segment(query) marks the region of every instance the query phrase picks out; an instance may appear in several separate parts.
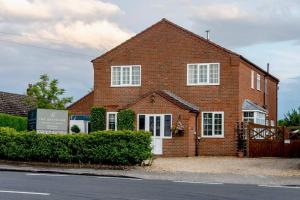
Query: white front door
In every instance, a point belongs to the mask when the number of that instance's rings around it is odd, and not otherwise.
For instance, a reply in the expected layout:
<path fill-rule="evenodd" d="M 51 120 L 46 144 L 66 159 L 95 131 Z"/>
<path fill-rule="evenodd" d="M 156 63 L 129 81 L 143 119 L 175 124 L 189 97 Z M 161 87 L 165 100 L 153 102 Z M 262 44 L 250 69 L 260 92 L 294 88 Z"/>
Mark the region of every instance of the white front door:
<path fill-rule="evenodd" d="M 138 115 L 138 120 L 139 126 L 138 128 L 139 130 L 143 130 L 151 132 L 152 136 L 151 135 L 152 142 L 151 140 L 152 153 L 158 155 L 162 155 L 163 153 L 163 143 L 162 139 L 164 134 L 163 135 L 164 125 L 164 115 L 156 114 L 141 114 L 143 115 Z"/>
<path fill-rule="evenodd" d="M 162 115 L 146 115 L 146 120 L 145 129 L 146 131 L 150 131 L 152 134 L 152 148 L 153 154 L 160 155 L 162 155 L 163 151 L 162 150 L 162 140 L 163 132 L 162 134 L 163 126 Z"/>

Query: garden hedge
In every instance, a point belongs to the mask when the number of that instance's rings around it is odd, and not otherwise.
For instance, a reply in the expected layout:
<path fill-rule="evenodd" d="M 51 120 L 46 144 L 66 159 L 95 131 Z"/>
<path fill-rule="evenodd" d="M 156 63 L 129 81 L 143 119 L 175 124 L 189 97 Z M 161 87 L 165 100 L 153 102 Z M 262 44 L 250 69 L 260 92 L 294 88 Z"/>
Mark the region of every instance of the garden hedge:
<path fill-rule="evenodd" d="M 135 115 L 134 111 L 130 110 L 131 109 L 127 109 L 119 112 L 117 118 L 117 126 L 118 130 L 134 130 L 134 123 Z"/>
<path fill-rule="evenodd" d="M 0 113 L 0 127 L 8 127 L 16 129 L 18 131 L 23 131 L 27 130 L 27 118 L 25 117 L 16 116 L 7 114 L 4 114 Z"/>
<path fill-rule="evenodd" d="M 106 129 L 106 109 L 102 107 L 92 107 L 91 112 L 91 117 L 90 121 L 91 125 L 91 130 L 92 132 L 104 130 Z"/>
<path fill-rule="evenodd" d="M 100 164 L 123 165 L 129 165 L 138 164 L 147 159 L 151 156 L 150 137 L 150 133 L 143 131 L 101 131 L 88 134 L 40 134 L 33 132 L 18 132 L 12 129 L 6 128 L 0 128 L 0 159 L 20 161 L 37 161 L 48 162 L 71 163 L 85 163 Z"/>

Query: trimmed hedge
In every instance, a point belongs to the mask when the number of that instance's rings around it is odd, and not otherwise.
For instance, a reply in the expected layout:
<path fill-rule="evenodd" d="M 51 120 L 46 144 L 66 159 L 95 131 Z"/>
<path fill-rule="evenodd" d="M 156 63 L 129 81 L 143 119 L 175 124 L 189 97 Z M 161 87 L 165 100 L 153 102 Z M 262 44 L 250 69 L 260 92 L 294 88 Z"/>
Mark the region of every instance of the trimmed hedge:
<path fill-rule="evenodd" d="M 92 132 L 104 130 L 106 129 L 106 125 L 105 121 L 106 115 L 106 109 L 102 107 L 92 107 L 91 112 L 91 117 L 90 121 L 91 125 L 91 130 Z"/>
<path fill-rule="evenodd" d="M 16 116 L 7 114 L 4 114 L 0 113 L 0 127 L 8 127 L 16 129 L 18 131 L 23 131 L 27 130 L 27 118 L 25 117 Z"/>
<path fill-rule="evenodd" d="M 128 110 L 123 110 L 118 113 L 117 121 L 117 126 L 118 130 L 134 130 L 134 124 L 135 114 L 133 110 L 127 109 Z"/>
<path fill-rule="evenodd" d="M 64 135 L 62 134 L 40 134 L 33 132 L 18 132 L 12 129 L 6 128 L 0 128 L 0 159 L 3 159 L 19 161 L 36 161 L 49 162 L 72 163 L 85 163 L 100 164 L 125 165 L 138 164 L 147 159 L 151 156 L 150 135 L 148 132 L 140 131 L 101 131 L 89 134 Z"/>

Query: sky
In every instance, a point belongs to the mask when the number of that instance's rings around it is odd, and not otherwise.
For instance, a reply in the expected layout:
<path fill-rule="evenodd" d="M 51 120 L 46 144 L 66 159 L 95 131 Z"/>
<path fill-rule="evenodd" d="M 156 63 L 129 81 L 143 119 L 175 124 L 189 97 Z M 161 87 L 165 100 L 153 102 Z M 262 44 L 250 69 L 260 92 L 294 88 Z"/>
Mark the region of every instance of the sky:
<path fill-rule="evenodd" d="M 270 62 L 270 73 L 280 79 L 279 90 L 279 118 L 282 118 L 285 113 L 293 108 L 300 106 L 300 0 L 177 0 L 153 0 L 149 1 L 135 0 L 36 0 L 0 0 L 0 90 L 3 91 L 24 94 L 28 84 L 38 81 L 40 75 L 46 73 L 52 78 L 57 78 L 61 87 L 66 89 L 66 96 L 73 96 L 75 101 L 93 88 L 93 69 L 91 60 L 155 23 L 163 18 L 167 19 L 197 34 L 205 36 L 205 30 L 210 30 L 210 39 L 224 47 L 241 54 L 264 69 Z"/>

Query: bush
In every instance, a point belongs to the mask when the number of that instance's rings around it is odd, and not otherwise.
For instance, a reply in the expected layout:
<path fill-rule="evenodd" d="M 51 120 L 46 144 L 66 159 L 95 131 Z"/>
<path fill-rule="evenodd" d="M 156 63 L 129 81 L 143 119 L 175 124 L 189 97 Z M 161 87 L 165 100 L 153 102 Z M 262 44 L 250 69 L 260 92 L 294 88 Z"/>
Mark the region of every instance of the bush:
<path fill-rule="evenodd" d="M 23 131 L 27 130 L 27 118 L 25 117 L 16 116 L 7 114 L 0 114 L 0 127 L 8 127 L 16 129 L 18 131 Z"/>
<path fill-rule="evenodd" d="M 74 133 L 80 133 L 81 130 L 80 129 L 78 126 L 79 125 L 74 125 L 71 127 L 71 131 Z"/>
<path fill-rule="evenodd" d="M 129 109 L 125 110 L 123 110 L 118 113 L 117 122 L 118 120 L 118 127 L 117 125 L 118 130 L 134 130 L 135 126 L 134 128 L 134 123 L 135 115 L 134 111 L 133 111 Z"/>
<path fill-rule="evenodd" d="M 93 107 L 91 111 L 91 117 L 90 121 L 91 125 L 91 130 L 92 132 L 101 130 L 105 130 L 106 126 L 105 122 L 105 118 L 106 112 L 105 108 Z"/>
<path fill-rule="evenodd" d="M 70 134 L 66 135 L 60 134 L 40 134 L 33 132 L 18 132 L 12 129 L 6 128 L 0 128 L 0 159 L 3 159 L 19 161 L 42 161 L 46 162 L 79 163 L 107 164 L 116 165 L 121 165 L 138 164 L 147 159 L 151 156 L 150 137 L 150 133 L 143 131 L 101 131 L 88 134 Z"/>

